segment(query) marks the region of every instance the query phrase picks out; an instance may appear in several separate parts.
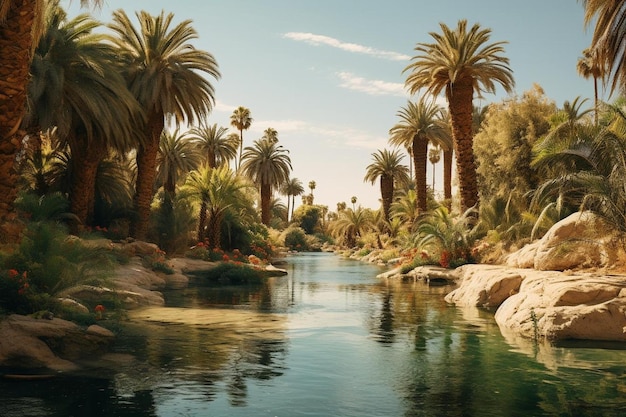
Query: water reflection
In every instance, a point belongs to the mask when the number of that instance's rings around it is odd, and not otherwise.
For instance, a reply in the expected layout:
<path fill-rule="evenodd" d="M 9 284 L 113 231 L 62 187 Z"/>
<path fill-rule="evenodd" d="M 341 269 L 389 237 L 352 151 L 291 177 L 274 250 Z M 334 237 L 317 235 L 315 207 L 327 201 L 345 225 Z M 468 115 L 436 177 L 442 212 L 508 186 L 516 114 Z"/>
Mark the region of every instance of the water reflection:
<path fill-rule="evenodd" d="M 331 254 L 309 254 L 290 257 L 287 277 L 272 278 L 262 285 L 235 287 L 200 287 L 164 292 L 167 307 L 131 311 L 131 321 L 122 324 L 115 352 L 87 365 L 83 374 L 61 375 L 52 380 L 21 383 L 0 380 L 0 416 L 196 416 L 217 415 L 240 416 L 262 415 L 371 416 L 616 416 L 626 414 L 626 367 L 623 350 L 543 345 L 501 333 L 490 311 L 454 308 L 444 303 L 443 296 L 451 287 L 430 287 L 421 282 L 381 281 L 375 278 L 380 269 L 360 262 L 344 260 Z"/>

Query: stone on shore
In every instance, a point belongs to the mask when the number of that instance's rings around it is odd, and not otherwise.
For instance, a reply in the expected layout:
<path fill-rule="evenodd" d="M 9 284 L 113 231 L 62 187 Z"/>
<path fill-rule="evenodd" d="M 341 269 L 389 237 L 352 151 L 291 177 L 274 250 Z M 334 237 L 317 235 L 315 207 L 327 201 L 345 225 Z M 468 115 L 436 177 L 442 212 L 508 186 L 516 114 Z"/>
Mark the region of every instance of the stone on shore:
<path fill-rule="evenodd" d="M 28 368 L 38 368 L 43 367 L 56 371 L 69 371 L 79 368 L 73 361 L 106 352 L 114 339 L 114 335 L 108 330 L 96 325 L 83 329 L 74 323 L 56 318 L 50 320 L 18 315 L 11 315 L 0 322 L 0 364 L 6 366 Z"/>
<path fill-rule="evenodd" d="M 576 339 L 606 341 L 626 341 L 626 276 L 594 274 L 590 273 L 567 273 L 555 271 L 541 271 L 490 265 L 466 265 L 457 269 L 460 276 L 458 287 L 446 296 L 447 302 L 463 307 L 472 306 L 496 308 L 495 320 L 504 333 L 518 334 L 527 338 L 541 337 L 550 340 Z"/>

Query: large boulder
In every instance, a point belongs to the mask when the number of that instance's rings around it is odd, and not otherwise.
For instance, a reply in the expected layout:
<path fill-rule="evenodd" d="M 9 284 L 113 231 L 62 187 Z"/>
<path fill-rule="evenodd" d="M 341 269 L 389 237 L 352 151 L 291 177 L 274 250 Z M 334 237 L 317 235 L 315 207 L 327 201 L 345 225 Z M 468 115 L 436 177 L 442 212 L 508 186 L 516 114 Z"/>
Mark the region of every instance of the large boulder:
<path fill-rule="evenodd" d="M 523 280 L 523 270 L 512 268 L 505 268 L 493 265 L 465 265 L 456 269 L 460 279 L 457 281 L 459 286 L 447 295 L 444 299 L 449 303 L 466 307 L 473 307 L 496 308 L 510 296 L 517 293 Z"/>
<path fill-rule="evenodd" d="M 618 248 L 615 231 L 600 217 L 589 211 L 575 213 L 553 225 L 541 239 L 526 246 L 508 256 L 506 263 L 509 266 L 521 268 L 531 268 L 544 271 L 562 271 L 581 268 L 610 266 L 616 262 Z"/>
<path fill-rule="evenodd" d="M 56 318 L 49 320 L 17 315 L 11 315 L 0 322 L 0 366 L 27 368 L 46 368 L 57 371 L 67 371 L 77 369 L 76 360 L 99 355 L 107 351 L 114 340 L 114 334 L 101 326 L 94 325 L 84 329 L 74 323 Z"/>
<path fill-rule="evenodd" d="M 511 296 L 496 310 L 495 319 L 500 327 L 529 338 L 542 337 L 550 340 L 573 339 L 613 341 L 626 341 L 626 276 L 594 276 L 590 274 L 548 274 L 536 272 L 528 275 L 521 285 L 519 293 Z"/>

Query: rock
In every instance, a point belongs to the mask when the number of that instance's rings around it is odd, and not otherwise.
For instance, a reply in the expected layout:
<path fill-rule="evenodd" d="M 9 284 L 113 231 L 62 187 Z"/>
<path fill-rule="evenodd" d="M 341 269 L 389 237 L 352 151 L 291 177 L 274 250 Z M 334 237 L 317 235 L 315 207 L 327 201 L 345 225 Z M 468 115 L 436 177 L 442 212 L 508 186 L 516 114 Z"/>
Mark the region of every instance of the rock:
<path fill-rule="evenodd" d="M 465 265 L 456 269 L 460 277 L 459 287 L 448 294 L 444 299 L 449 303 L 461 306 L 470 306 L 490 308 L 498 307 L 505 300 L 513 294 L 517 293 L 523 280 L 523 270 L 489 265 Z"/>
<path fill-rule="evenodd" d="M 536 337 L 549 340 L 576 339 L 606 341 L 626 341 L 626 276 L 612 275 L 595 275 L 591 273 L 571 273 L 555 271 L 541 271 L 490 265 L 465 265 L 457 269 L 460 276 L 459 286 L 445 297 L 446 301 L 462 307 L 474 306 L 496 308 L 495 319 L 503 334 L 519 336 L 532 339 Z"/>
<path fill-rule="evenodd" d="M 552 270 L 557 271 L 590 267 L 603 267 L 613 265 L 617 258 L 617 249 L 615 233 L 600 217 L 588 211 L 573 214 L 553 225 L 541 239 L 528 245 L 507 257 L 506 265 L 521 268 L 531 268 L 544 271 Z"/>
<path fill-rule="evenodd" d="M 85 306 L 77 301 L 71 298 L 59 298 L 57 300 L 64 309 L 69 311 L 73 311 L 78 313 L 87 314 L 89 313 L 89 309 Z"/>
<path fill-rule="evenodd" d="M 0 322 L 0 366 L 28 368 L 38 368 L 43 367 L 57 371 L 69 371 L 79 368 L 73 361 L 84 357 L 97 355 L 106 351 L 114 339 L 113 333 L 98 326 L 92 326 L 86 330 L 71 322 L 56 318 L 49 320 L 34 319 L 30 317 L 17 315 L 11 315 Z"/>
<path fill-rule="evenodd" d="M 512 296 L 504 302 L 496 312 L 495 319 L 499 326 L 529 338 L 537 336 L 550 340 L 575 339 L 610 341 L 626 341 L 626 277 L 616 276 L 595 276 L 588 274 L 568 275 L 555 273 L 548 275 L 544 273 L 535 272 L 526 277 L 518 294 Z"/>
<path fill-rule="evenodd" d="M 198 259 L 186 258 L 173 258 L 170 260 L 170 264 L 174 270 L 181 271 L 182 274 L 195 276 L 204 274 L 217 266 L 217 262 L 211 262 Z"/>
<path fill-rule="evenodd" d="M 269 265 L 265 266 L 264 271 L 266 272 L 267 276 L 284 276 L 288 274 L 288 273 L 285 269 L 281 269 L 276 267 L 271 264 L 267 264 Z"/>

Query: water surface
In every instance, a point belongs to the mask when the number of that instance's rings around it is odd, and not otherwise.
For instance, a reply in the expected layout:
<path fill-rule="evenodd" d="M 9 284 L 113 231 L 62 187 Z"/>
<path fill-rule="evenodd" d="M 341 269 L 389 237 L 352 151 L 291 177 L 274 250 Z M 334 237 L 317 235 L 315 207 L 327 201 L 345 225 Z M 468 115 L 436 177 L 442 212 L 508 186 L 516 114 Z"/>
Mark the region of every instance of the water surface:
<path fill-rule="evenodd" d="M 429 287 L 419 282 L 402 283 L 377 280 L 381 268 L 329 254 L 299 254 L 288 258 L 288 276 L 269 279 L 265 285 L 248 287 L 195 287 L 166 293 L 167 307 L 132 311 L 132 321 L 121 327 L 115 351 L 101 361 L 85 364 L 91 368 L 76 375 L 61 375 L 42 381 L 0 381 L 0 416 L 430 416 L 626 416 L 626 353 L 619 344 L 590 345 L 581 343 L 558 347 L 541 345 L 510 335 L 502 335 L 489 312 L 473 309 L 456 309 L 442 300 L 449 287 Z"/>

